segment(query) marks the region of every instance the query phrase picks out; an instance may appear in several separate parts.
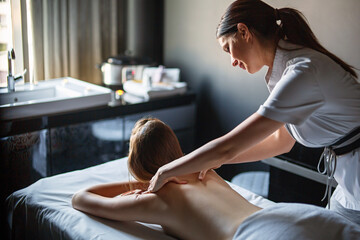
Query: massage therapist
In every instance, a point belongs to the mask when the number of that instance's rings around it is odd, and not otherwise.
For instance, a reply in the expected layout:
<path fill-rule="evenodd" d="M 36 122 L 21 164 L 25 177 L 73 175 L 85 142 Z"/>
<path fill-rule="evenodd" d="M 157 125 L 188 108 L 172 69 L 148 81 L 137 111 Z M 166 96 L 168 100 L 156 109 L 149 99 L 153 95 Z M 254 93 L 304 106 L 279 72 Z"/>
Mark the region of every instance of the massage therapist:
<path fill-rule="evenodd" d="M 357 75 L 353 68 L 323 47 L 316 38 L 300 12 L 290 8 L 276 9 L 259 0 L 237 0 L 230 5 L 221 19 L 216 32 L 216 36 L 222 49 L 230 55 L 232 65 L 243 69 L 252 74 L 258 72 L 265 64 L 269 69 L 265 77 L 270 95 L 257 111 L 227 134 L 212 141 L 184 156 L 160 168 L 152 179 L 149 190 L 156 193 L 168 181 L 182 182 L 176 177 L 200 171 L 199 179 L 203 178 L 208 170 L 219 167 L 223 164 L 249 162 L 264 159 L 285 153 L 291 150 L 296 141 L 307 147 L 325 147 L 319 165 L 319 171 L 336 179 L 338 185 L 329 202 L 330 208 L 356 223 L 360 225 L 360 85 L 357 81 Z M 330 191 L 327 194 L 330 199 Z"/>

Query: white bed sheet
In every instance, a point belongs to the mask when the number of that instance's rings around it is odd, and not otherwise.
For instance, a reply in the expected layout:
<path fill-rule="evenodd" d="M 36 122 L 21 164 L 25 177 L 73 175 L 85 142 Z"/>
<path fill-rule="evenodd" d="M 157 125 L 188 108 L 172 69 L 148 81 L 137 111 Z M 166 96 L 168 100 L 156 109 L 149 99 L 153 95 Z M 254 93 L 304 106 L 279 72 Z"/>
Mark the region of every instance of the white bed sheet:
<path fill-rule="evenodd" d="M 86 240 L 93 239 L 154 239 L 158 240 L 165 239 L 175 239 L 163 233 L 161 226 L 136 222 L 119 222 L 104 219 L 85 214 L 72 208 L 71 201 L 72 195 L 81 189 L 89 187 L 98 184 L 117 181 L 128 181 L 130 178 L 127 168 L 127 157 L 116 160 L 82 170 L 75 171 L 54 176 L 42 179 L 24 189 L 14 192 L 8 199 L 8 221 L 11 231 L 12 239 L 82 239 Z M 238 186 L 233 184 L 229 183 L 232 187 L 244 197 L 254 204 L 263 208 L 273 205 L 275 203 Z"/>

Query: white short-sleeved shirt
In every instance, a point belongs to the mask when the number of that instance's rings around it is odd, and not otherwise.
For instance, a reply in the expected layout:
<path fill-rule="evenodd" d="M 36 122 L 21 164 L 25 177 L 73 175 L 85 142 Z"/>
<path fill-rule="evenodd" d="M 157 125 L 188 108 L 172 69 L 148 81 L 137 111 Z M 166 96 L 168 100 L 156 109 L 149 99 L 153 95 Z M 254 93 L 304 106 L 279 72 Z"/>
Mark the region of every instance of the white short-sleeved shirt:
<path fill-rule="evenodd" d="M 260 106 L 257 112 L 264 116 L 277 121 L 285 122 L 287 128 L 296 141 L 307 147 L 321 147 L 331 145 L 354 129 L 360 126 L 360 84 L 346 71 L 329 57 L 317 51 L 299 46 L 280 40 L 272 68 L 265 77 L 270 94 L 264 104 Z M 342 189 L 340 196 L 334 196 L 343 206 L 347 208 L 360 210 L 360 148 L 350 153 L 339 157 L 335 174 L 335 178 Z"/>

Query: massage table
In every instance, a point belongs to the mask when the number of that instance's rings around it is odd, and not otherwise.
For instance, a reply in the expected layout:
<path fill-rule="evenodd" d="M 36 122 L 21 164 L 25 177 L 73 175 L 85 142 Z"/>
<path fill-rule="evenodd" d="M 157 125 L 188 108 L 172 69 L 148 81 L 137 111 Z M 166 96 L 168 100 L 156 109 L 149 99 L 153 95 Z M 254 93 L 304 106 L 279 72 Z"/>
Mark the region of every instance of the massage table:
<path fill-rule="evenodd" d="M 13 239 L 82 239 L 87 240 L 92 239 L 96 240 L 105 239 L 119 239 L 123 240 L 144 239 L 165 240 L 174 238 L 165 234 L 159 225 L 136 222 L 113 221 L 83 213 L 72 208 L 71 201 L 73 194 L 82 189 L 98 184 L 120 181 L 125 181 L 134 180 L 128 172 L 127 163 L 127 157 L 84 169 L 44 178 L 25 188 L 17 191 L 10 195 L 7 200 L 7 221 L 9 225 L 11 237 Z M 228 182 L 232 188 L 252 203 L 263 208 L 265 208 L 275 203 L 249 191 L 234 184 Z"/>

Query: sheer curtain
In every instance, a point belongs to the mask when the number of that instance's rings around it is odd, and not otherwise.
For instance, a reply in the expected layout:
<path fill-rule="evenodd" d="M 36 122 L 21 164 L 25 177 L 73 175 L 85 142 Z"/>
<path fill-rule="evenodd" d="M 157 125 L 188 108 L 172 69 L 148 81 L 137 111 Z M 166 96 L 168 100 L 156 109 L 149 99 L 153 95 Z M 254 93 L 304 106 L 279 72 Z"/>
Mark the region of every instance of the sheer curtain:
<path fill-rule="evenodd" d="M 125 0 L 27 0 L 28 41 L 29 55 L 30 81 L 37 81 L 68 76 L 72 77 L 96 84 L 101 84 L 101 71 L 95 67 L 109 56 L 117 55 L 125 51 L 125 38 L 124 40 L 126 4 Z"/>

